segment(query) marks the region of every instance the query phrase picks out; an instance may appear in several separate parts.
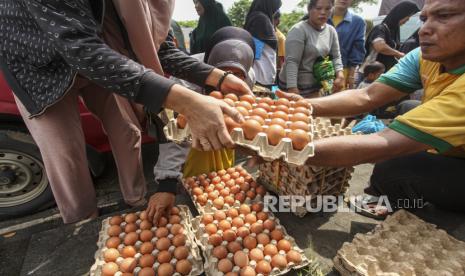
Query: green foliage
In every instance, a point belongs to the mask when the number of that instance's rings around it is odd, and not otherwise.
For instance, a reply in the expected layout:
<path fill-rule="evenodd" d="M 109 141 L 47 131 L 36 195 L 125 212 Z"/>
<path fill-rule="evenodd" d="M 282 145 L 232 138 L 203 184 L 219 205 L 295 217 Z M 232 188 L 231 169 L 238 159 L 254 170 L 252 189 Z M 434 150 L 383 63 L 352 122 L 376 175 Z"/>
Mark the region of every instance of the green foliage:
<path fill-rule="evenodd" d="M 301 18 L 304 16 L 304 12 L 302 11 L 294 11 L 290 13 L 286 13 L 281 15 L 280 24 L 278 27 L 278 29 L 286 35 L 292 26 L 302 19 Z"/>
<path fill-rule="evenodd" d="M 191 28 L 195 28 L 197 26 L 198 22 L 198 20 L 189 20 L 187 21 L 177 21 L 180 26 L 182 27 L 189 28 L 189 27 Z"/>
<path fill-rule="evenodd" d="M 239 0 L 234 2 L 234 3 L 228 11 L 228 16 L 232 22 L 233 26 L 240 27 L 242 28 L 245 22 L 245 18 L 253 0 Z"/>

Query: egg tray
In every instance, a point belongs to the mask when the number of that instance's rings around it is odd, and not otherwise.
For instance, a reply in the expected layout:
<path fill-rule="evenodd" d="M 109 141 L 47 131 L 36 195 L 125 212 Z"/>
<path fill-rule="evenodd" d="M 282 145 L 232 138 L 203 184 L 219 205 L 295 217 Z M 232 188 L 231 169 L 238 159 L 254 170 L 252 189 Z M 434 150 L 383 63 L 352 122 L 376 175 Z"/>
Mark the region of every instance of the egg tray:
<path fill-rule="evenodd" d="M 357 234 L 351 243 L 344 243 L 334 259 L 335 268 L 343 275 L 361 275 L 365 276 L 378 275 L 400 276 L 415 275 L 465 275 L 465 243 L 450 236 L 443 230 L 437 229 L 435 225 L 427 223 L 405 210 L 400 210 L 389 217 L 372 231 L 366 234 Z"/>
<path fill-rule="evenodd" d="M 194 236 L 194 232 L 192 228 L 192 216 L 188 207 L 183 205 L 178 205 L 180 212 L 179 216 L 182 218 L 181 224 L 184 228 L 186 232 L 186 247 L 190 248 L 190 254 L 188 259 L 192 265 L 192 271 L 186 276 L 196 276 L 200 275 L 204 272 L 202 260 L 197 243 Z M 102 221 L 102 227 L 99 233 L 99 238 L 97 242 L 97 246 L 98 248 L 95 254 L 95 262 L 91 267 L 89 272 L 90 276 L 103 276 L 102 268 L 106 261 L 103 258 L 104 252 L 108 249 L 105 244 L 109 236 L 107 232 L 110 226 L 109 222 L 111 218 L 110 216 Z M 136 276 L 140 268 L 138 265 L 133 272 Z M 138 252 L 134 258 L 138 260 L 142 256 Z M 140 241 L 138 241 L 135 246 L 138 250 L 140 245 Z M 156 257 L 157 249 L 153 250 L 152 254 Z M 181 276 L 180 273 L 175 272 L 172 276 Z M 158 262 L 155 262 L 152 268 L 156 269 Z M 121 276 L 122 272 L 117 272 L 114 276 Z M 157 227 L 152 227 L 152 232 L 156 231 Z M 120 234 L 120 238 L 124 238 L 124 232 Z M 156 242 L 156 237 L 153 237 L 152 243 Z M 174 259 L 170 262 L 175 265 Z M 136 223 L 138 225 L 140 222 L 140 218 Z M 135 213 L 139 216 L 140 211 Z M 122 216 L 126 215 L 124 212 Z M 124 221 L 121 225 L 125 224 Z"/>
<path fill-rule="evenodd" d="M 219 276 L 225 275 L 223 272 L 218 271 L 217 267 L 219 260 L 211 254 L 214 247 L 208 243 L 208 233 L 205 232 L 205 225 L 201 223 L 202 215 L 200 215 L 193 219 L 192 226 L 195 231 L 195 237 L 196 241 L 199 246 L 206 261 L 204 266 L 206 275 Z M 306 257 L 304 252 L 296 243 L 294 238 L 288 234 L 284 226 L 281 225 L 279 219 L 275 217 L 272 212 L 265 212 L 268 214 L 269 218 L 275 221 L 276 225 L 275 229 L 279 229 L 283 231 L 284 239 L 288 240 L 291 244 L 291 249 L 300 253 L 303 261 L 299 264 L 289 263 L 286 269 L 282 270 L 275 268 L 271 271 L 270 276 L 284 275 L 293 269 L 298 270 L 311 264 L 311 261 Z M 233 261 L 233 254 L 229 252 L 227 258 Z M 255 261 L 250 261 L 249 265 L 255 269 Z M 235 266 L 233 268 L 233 272 L 239 272 L 239 267 Z M 239 237 L 235 240 L 242 243 L 242 239 Z M 218 234 L 222 235 L 222 230 L 218 230 Z M 265 276 L 265 275 L 257 273 L 256 276 Z M 264 256 L 269 261 L 270 256 Z M 256 212 L 252 210 L 251 214 L 256 214 Z M 241 250 L 247 253 L 248 249 Z M 263 232 L 268 233 L 266 228 Z M 274 243 L 277 241 L 273 240 L 270 242 Z M 212 223 L 216 224 L 217 220 Z M 257 248 L 262 245 L 258 244 Z M 233 231 L 236 227 L 232 227 Z M 223 245 L 225 245 L 225 241 L 223 241 Z"/>
<path fill-rule="evenodd" d="M 189 186 L 183 181 L 183 185 L 192 201 L 195 207 L 199 213 L 200 214 L 212 213 L 219 210 L 227 210 L 231 208 L 232 207 L 238 207 L 242 204 L 251 204 L 256 203 L 264 201 L 263 200 L 262 196 L 257 194 L 255 198 L 254 199 L 246 198 L 244 202 L 240 204 L 240 201 L 236 200 L 233 206 L 228 205 L 230 204 L 225 203 L 222 209 L 217 209 L 213 204 L 212 200 L 208 200 L 205 206 L 203 206 L 197 202 L 195 194 L 194 196 Z M 265 196 L 269 195 L 269 193 L 266 193 Z"/>

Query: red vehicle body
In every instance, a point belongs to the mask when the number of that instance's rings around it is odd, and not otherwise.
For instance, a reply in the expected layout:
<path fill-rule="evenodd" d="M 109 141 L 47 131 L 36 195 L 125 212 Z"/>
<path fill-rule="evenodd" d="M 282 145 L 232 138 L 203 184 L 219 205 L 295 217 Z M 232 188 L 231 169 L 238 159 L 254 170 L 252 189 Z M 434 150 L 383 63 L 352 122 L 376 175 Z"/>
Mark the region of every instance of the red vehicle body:
<path fill-rule="evenodd" d="M 0 70 L 0 218 L 28 214 L 44 208 L 54 203 L 53 197 L 39 151 L 32 138 L 29 134 L 14 100 L 12 92 Z M 82 126 L 86 142 L 89 167 L 94 176 L 100 175 L 104 168 L 105 162 L 102 153 L 112 151 L 107 138 L 102 128 L 100 121 L 87 110 L 84 104 L 80 100 L 79 105 Z M 144 134 L 142 143 L 154 142 L 152 138 Z"/>

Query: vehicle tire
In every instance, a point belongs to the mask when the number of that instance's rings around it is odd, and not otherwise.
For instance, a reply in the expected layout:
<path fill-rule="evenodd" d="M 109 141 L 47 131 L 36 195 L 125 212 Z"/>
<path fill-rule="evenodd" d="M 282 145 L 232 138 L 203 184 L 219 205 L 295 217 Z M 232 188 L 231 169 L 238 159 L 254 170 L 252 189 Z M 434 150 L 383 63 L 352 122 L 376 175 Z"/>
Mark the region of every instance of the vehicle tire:
<path fill-rule="evenodd" d="M 30 214 L 51 206 L 54 204 L 54 199 L 44 167 L 39 149 L 30 135 L 19 131 L 7 130 L 0 130 L 0 219 Z"/>

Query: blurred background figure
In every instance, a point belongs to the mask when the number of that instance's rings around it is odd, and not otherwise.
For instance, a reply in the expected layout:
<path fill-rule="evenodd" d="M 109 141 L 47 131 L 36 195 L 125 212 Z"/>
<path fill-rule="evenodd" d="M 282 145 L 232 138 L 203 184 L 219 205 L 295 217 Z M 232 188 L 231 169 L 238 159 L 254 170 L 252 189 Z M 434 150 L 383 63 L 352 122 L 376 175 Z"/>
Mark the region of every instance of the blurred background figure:
<path fill-rule="evenodd" d="M 284 34 L 280 31 L 278 27 L 280 23 L 281 14 L 279 10 L 273 15 L 273 24 L 275 29 L 275 33 L 277 38 L 278 45 L 277 46 L 277 75 L 279 75 L 279 73 L 284 62 L 285 58 L 285 44 L 286 38 Z"/>
<path fill-rule="evenodd" d="M 367 87 L 371 84 L 377 79 L 379 78 L 379 76 L 385 72 L 385 66 L 381 63 L 376 61 L 366 65 L 364 70 L 363 77 L 363 81 L 359 84 L 357 88 L 359 89 Z"/>
<path fill-rule="evenodd" d="M 194 0 L 195 7 L 198 14 L 200 16 L 197 27 L 194 29 L 190 35 L 190 53 L 195 54 L 205 52 L 206 47 L 210 40 L 212 35 L 218 30 L 223 27 L 232 25 L 231 22 L 225 12 L 221 3 L 219 3 L 214 0 Z"/>
<path fill-rule="evenodd" d="M 170 28 L 173 33 L 175 43 L 178 49 L 179 49 L 185 53 L 188 53 L 186 48 L 186 44 L 183 32 L 181 26 L 173 19 L 172 19 L 170 24 Z"/>

